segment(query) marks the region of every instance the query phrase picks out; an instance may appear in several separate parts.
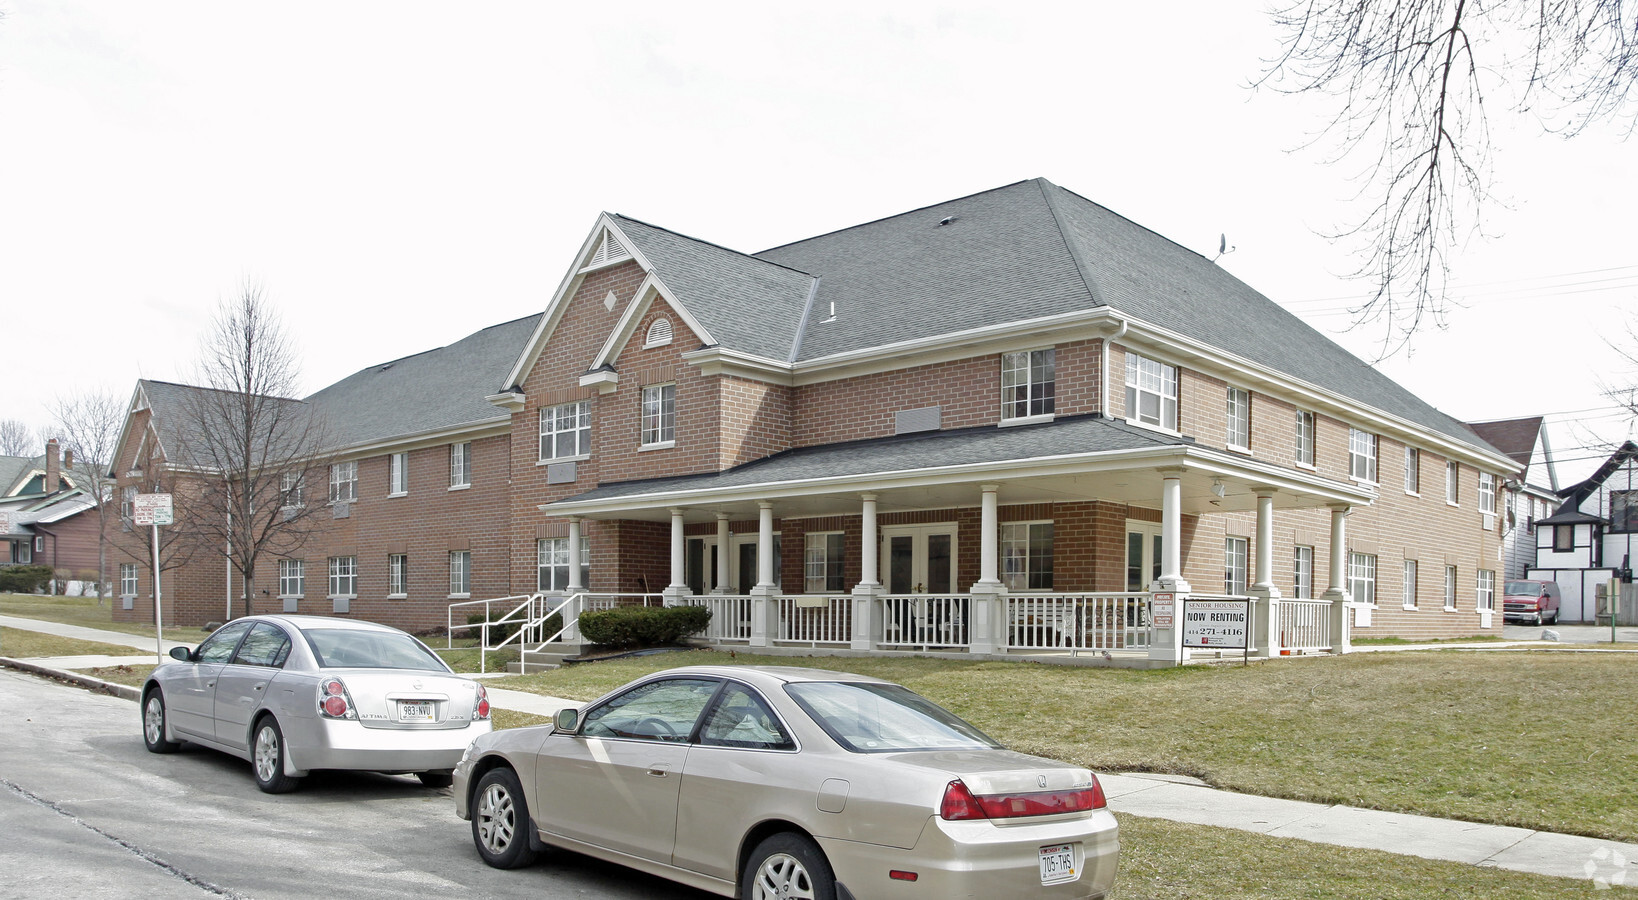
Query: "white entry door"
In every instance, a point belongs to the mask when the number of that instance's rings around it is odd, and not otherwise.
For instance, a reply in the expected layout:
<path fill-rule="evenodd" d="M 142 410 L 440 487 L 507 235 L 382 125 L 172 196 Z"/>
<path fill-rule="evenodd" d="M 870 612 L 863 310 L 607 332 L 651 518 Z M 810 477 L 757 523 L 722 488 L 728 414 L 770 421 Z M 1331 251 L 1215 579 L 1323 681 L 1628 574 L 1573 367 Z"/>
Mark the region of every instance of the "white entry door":
<path fill-rule="evenodd" d="M 1161 575 L 1162 547 L 1162 523 L 1128 520 L 1126 524 L 1126 590 L 1130 592 L 1144 592 Z"/>
<path fill-rule="evenodd" d="M 881 557 L 885 566 L 886 585 L 890 594 L 910 594 L 915 593 L 948 594 L 956 590 L 957 528 L 953 522 L 932 525 L 883 527 Z"/>

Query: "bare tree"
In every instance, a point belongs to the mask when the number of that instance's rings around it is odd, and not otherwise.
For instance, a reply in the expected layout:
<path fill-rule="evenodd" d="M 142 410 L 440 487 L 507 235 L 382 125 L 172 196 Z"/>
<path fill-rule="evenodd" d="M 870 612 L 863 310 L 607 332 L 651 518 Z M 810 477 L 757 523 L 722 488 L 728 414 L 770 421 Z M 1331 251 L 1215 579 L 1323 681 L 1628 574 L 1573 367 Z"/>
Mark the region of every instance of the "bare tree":
<path fill-rule="evenodd" d="M 294 348 L 283 331 L 277 315 L 258 285 L 246 284 L 238 296 L 222 303 L 201 348 L 200 377 L 206 388 L 191 392 L 183 410 L 181 461 L 197 475 L 200 495 L 187 505 L 178 504 L 178 526 L 201 547 L 224 550 L 241 579 L 245 615 L 252 613 L 257 566 L 262 557 L 286 556 L 298 550 L 322 521 L 317 512 L 328 508 L 305 503 L 306 471 L 324 471 L 327 442 L 325 427 L 307 404 L 291 396 L 298 387 L 298 365 Z"/>
<path fill-rule="evenodd" d="M 43 451 L 44 442 L 36 436 L 36 431 L 18 419 L 0 419 L 0 456 L 31 457 L 40 455 Z"/>
<path fill-rule="evenodd" d="M 112 542 L 122 556 L 149 570 L 157 583 L 162 572 L 180 568 L 188 564 L 199 546 L 185 531 L 169 526 L 152 527 L 136 525 L 132 518 L 131 501 L 137 493 L 172 493 L 175 505 L 185 509 L 191 506 L 199 488 L 184 479 L 179 479 L 159 455 L 156 444 L 144 441 L 140 454 L 131 463 L 128 474 L 134 477 L 136 483 L 127 485 L 118 500 L 119 520 L 122 530 L 140 532 L 140 543 L 123 541 Z M 152 571 L 157 558 L 159 572 Z"/>
<path fill-rule="evenodd" d="M 112 502 L 115 482 L 112 471 L 124 412 L 124 404 L 106 391 L 93 391 L 56 402 L 53 412 L 64 448 L 73 454 L 72 477 L 97 504 L 94 510 L 98 529 L 98 597 L 100 606 L 107 593 L 107 551 L 109 527 L 113 520 Z"/>
<path fill-rule="evenodd" d="M 1369 210 L 1362 219 L 1329 235 L 1360 246 L 1361 263 L 1353 275 L 1373 283 L 1374 293 L 1354 311 L 1356 325 L 1374 320 L 1383 326 L 1383 356 L 1398 351 L 1429 320 L 1441 328 L 1450 304 L 1446 294 L 1449 255 L 1459 242 L 1481 229 L 1482 214 L 1491 206 L 1487 104 L 1491 91 L 1502 92 L 1514 111 L 1542 114 L 1547 131 L 1572 137 L 1597 121 L 1615 121 L 1631 133 L 1638 96 L 1638 27 L 1632 4 L 1611 0 L 1291 0 L 1272 14 L 1284 33 L 1283 49 L 1258 83 L 1286 92 L 1331 94 L 1342 98 L 1342 106 L 1323 133 L 1342 142 L 1333 163 L 1359 153 L 1366 158 L 1359 195 Z"/>

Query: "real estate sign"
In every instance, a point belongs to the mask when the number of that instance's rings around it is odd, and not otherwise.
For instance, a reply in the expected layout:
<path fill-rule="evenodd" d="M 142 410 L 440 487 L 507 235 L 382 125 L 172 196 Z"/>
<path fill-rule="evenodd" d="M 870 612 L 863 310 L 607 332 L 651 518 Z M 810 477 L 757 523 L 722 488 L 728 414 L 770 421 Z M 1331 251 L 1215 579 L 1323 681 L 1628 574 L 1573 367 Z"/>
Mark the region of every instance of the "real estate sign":
<path fill-rule="evenodd" d="M 1248 649 L 1248 639 L 1250 632 L 1250 601 L 1235 599 L 1189 599 L 1184 600 L 1183 646 L 1188 647 L 1201 647 L 1217 649 Z"/>

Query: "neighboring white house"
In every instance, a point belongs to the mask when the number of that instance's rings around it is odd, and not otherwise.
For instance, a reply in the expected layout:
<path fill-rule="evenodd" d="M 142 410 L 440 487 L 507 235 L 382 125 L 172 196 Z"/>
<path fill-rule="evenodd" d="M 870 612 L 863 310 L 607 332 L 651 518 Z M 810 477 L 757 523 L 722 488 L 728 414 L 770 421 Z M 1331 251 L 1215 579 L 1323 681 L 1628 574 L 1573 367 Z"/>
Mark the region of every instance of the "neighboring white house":
<path fill-rule="evenodd" d="M 1589 479 L 1563 492 L 1564 502 L 1553 516 L 1537 521 L 1536 566 L 1529 570 L 1529 577 L 1557 581 L 1563 594 L 1560 621 L 1595 622 L 1599 590 L 1615 577 L 1630 584 L 1638 534 L 1638 443 L 1628 440 Z"/>
<path fill-rule="evenodd" d="M 1503 579 L 1519 579 L 1537 564 L 1536 524 L 1552 515 L 1561 503 L 1558 480 L 1543 416 L 1469 423 L 1469 427 L 1484 440 L 1510 457 L 1518 466 L 1518 470 L 1506 478 L 1503 485 L 1503 532 L 1500 562 Z"/>

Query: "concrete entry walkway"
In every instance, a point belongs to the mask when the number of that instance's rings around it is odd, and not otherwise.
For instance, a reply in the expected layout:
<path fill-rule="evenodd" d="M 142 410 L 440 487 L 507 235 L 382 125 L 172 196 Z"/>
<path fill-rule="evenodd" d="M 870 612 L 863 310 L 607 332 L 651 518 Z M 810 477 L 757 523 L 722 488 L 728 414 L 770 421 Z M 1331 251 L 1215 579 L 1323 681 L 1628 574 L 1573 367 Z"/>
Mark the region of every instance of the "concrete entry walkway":
<path fill-rule="evenodd" d="M 1099 773 L 1111 809 L 1124 814 L 1241 830 L 1274 836 L 1589 881 L 1601 887 L 1638 884 L 1638 844 L 1619 842 L 1511 827 L 1272 798 L 1220 790 L 1186 777 L 1133 773 Z M 493 686 L 497 676 L 485 677 L 492 703 L 500 708 L 547 716 L 578 702 Z M 0 615 L 0 626 L 126 645 L 144 640 L 127 634 Z M 82 683 L 96 681 L 38 660 L 0 660 L 0 664 Z M 137 700 L 137 690 L 108 684 L 109 692 Z M 153 655 L 138 657 L 107 657 L 152 663 Z"/>

